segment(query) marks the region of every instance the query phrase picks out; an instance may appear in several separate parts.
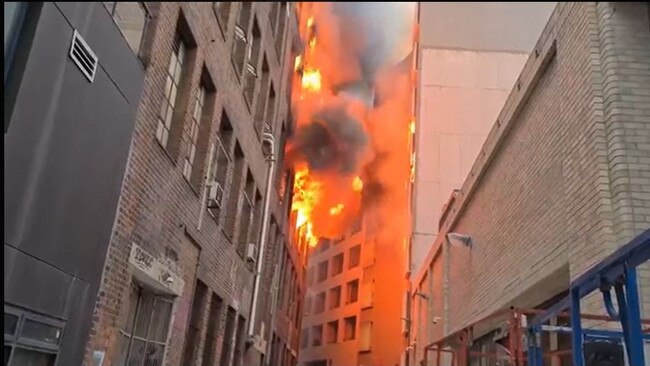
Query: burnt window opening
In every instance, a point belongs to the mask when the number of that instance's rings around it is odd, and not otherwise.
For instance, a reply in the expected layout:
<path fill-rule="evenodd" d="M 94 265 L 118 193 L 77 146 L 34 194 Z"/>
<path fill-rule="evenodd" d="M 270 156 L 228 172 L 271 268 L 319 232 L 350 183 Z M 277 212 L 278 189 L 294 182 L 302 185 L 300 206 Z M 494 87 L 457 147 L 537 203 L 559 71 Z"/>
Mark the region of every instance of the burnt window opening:
<path fill-rule="evenodd" d="M 338 339 L 338 334 L 339 324 L 338 320 L 334 320 L 327 323 L 326 338 L 326 343 L 331 344 L 336 343 Z"/>
<path fill-rule="evenodd" d="M 343 272 L 344 253 L 340 253 L 332 258 L 332 276 L 334 276 Z"/>
<path fill-rule="evenodd" d="M 356 246 L 350 249 L 349 252 L 349 256 L 348 269 L 351 269 L 356 267 L 359 266 L 360 262 L 361 251 L 361 247 L 360 245 L 356 245 Z"/>

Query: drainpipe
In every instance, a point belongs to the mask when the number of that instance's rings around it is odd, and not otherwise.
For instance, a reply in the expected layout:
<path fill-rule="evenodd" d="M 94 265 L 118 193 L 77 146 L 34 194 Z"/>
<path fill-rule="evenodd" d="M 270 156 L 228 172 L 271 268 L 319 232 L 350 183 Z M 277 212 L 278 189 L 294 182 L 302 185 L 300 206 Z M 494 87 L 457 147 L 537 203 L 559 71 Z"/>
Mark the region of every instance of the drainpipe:
<path fill-rule="evenodd" d="M 259 236 L 258 247 L 259 248 L 256 263 L 256 270 L 254 276 L 254 284 L 249 318 L 248 335 L 249 341 L 252 341 L 254 336 L 255 321 L 257 309 L 262 268 L 267 235 L 267 228 L 269 220 L 270 197 L 273 185 L 273 176 L 275 164 L 275 144 L 273 135 L 269 133 L 264 133 L 262 137 L 262 142 L 270 144 L 270 151 L 266 159 L 268 163 L 267 180 L 263 208 L 261 232 Z"/>

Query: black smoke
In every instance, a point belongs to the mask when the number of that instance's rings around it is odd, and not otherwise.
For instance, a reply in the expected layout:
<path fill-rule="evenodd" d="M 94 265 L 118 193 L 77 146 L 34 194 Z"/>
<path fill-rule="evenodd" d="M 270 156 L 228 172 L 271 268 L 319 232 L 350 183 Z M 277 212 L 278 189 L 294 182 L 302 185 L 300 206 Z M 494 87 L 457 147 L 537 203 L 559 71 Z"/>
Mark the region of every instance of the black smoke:
<path fill-rule="evenodd" d="M 351 174 L 358 171 L 361 159 L 368 145 L 368 137 L 360 121 L 349 115 L 343 108 L 333 107 L 327 107 L 313 115 L 310 123 L 302 126 L 297 130 L 293 140 L 292 148 L 289 153 L 295 157 L 306 162 L 312 171 L 331 171 L 346 175 Z"/>

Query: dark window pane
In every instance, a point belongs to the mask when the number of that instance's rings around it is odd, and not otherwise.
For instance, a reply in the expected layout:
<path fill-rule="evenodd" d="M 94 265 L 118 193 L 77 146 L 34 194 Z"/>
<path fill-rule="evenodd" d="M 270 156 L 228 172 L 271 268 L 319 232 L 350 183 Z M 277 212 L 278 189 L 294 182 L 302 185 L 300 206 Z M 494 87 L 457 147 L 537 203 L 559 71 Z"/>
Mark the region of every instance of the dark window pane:
<path fill-rule="evenodd" d="M 120 336 L 120 352 L 118 358 L 118 365 L 125 365 L 126 363 L 127 356 L 130 339 L 130 337 L 121 332 L 120 332 L 119 338 Z"/>
<path fill-rule="evenodd" d="M 153 343 L 149 343 L 146 348 L 145 361 L 144 366 L 161 366 L 164 354 L 164 346 L 159 344 Z"/>
<path fill-rule="evenodd" d="M 27 338 L 35 340 L 42 342 L 53 344 L 59 344 L 61 333 L 61 328 L 46 324 L 41 323 L 31 319 L 27 319 L 23 324 L 20 337 Z"/>
<path fill-rule="evenodd" d="M 18 317 L 16 315 L 5 313 L 4 316 L 4 334 L 10 335 L 14 335 L 16 330 L 16 326 L 18 321 Z"/>
<path fill-rule="evenodd" d="M 55 363 L 56 356 L 52 354 L 48 354 L 30 350 L 16 348 L 14 351 L 11 365 L 22 366 L 53 366 Z"/>
<path fill-rule="evenodd" d="M 164 299 L 160 298 L 156 298 L 154 308 L 152 321 L 150 335 L 149 333 L 149 338 L 155 341 L 164 342 L 166 341 L 170 317 L 171 315 L 172 305 L 171 301 Z"/>
<path fill-rule="evenodd" d="M 141 366 L 142 362 L 145 352 L 144 353 L 146 344 L 144 340 L 133 339 L 129 355 L 128 360 L 127 366 Z"/>
<path fill-rule="evenodd" d="M 12 348 L 8 346 L 4 346 L 4 365 L 7 366 L 9 358 L 10 357 Z"/>
<path fill-rule="evenodd" d="M 154 298 L 151 296 L 141 296 L 137 314 L 135 326 L 134 335 L 146 339 L 149 327 L 153 309 L 153 302 Z"/>

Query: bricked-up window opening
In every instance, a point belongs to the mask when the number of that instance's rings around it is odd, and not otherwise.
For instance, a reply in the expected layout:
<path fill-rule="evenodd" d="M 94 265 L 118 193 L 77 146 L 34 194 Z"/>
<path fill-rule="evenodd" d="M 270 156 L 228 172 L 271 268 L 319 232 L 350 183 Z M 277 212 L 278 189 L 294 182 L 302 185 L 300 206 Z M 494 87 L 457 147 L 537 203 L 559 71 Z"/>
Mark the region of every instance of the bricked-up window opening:
<path fill-rule="evenodd" d="M 285 27 L 286 21 L 289 15 L 289 10 L 287 2 L 280 2 L 281 5 L 279 13 L 278 26 L 277 30 L 275 34 L 275 45 L 276 51 L 279 59 L 283 64 L 284 58 L 282 54 L 281 55 L 283 46 L 285 33 Z"/>
<path fill-rule="evenodd" d="M 216 347 L 219 334 L 219 328 L 223 304 L 222 299 L 217 295 L 214 292 L 211 297 L 208 315 L 207 327 L 205 335 L 205 339 L 203 351 L 202 366 L 208 366 L 213 365 L 216 358 Z M 189 365 L 194 363 L 185 363 Z M 198 348 L 198 344 L 194 345 Z"/>
<path fill-rule="evenodd" d="M 373 322 L 363 322 L 360 326 L 360 340 L 359 351 L 367 351 L 371 350 L 372 338 L 372 328 Z"/>
<path fill-rule="evenodd" d="M 330 288 L 329 295 L 329 299 L 330 301 L 329 308 L 332 309 L 339 307 L 341 303 L 341 286 L 338 286 L 331 289 Z"/>
<path fill-rule="evenodd" d="M 232 2 L 214 2 L 214 11 L 218 21 L 219 26 L 224 34 L 227 29 L 231 11 L 232 6 Z"/>
<path fill-rule="evenodd" d="M 308 347 L 309 341 L 309 328 L 305 328 L 301 330 L 300 343 L 300 349 L 304 349 Z"/>
<path fill-rule="evenodd" d="M 316 347 L 321 345 L 322 343 L 322 335 L 323 329 L 322 325 L 316 325 L 318 326 L 313 326 L 311 332 L 312 343 L 312 347 Z"/>
<path fill-rule="evenodd" d="M 245 333 L 246 329 L 245 328 L 246 320 L 241 316 L 239 316 L 237 322 L 237 328 L 236 339 L 234 353 L 231 365 L 234 366 L 241 366 L 243 361 L 245 341 L 246 334 Z"/>
<path fill-rule="evenodd" d="M 359 279 L 348 282 L 346 286 L 346 304 L 354 303 L 358 301 L 359 285 Z"/>
<path fill-rule="evenodd" d="M 326 260 L 318 264 L 318 281 L 319 283 L 324 281 L 327 279 L 328 271 L 328 264 L 327 260 Z"/>
<path fill-rule="evenodd" d="M 316 295 L 314 310 L 314 314 L 318 314 L 323 312 L 325 309 L 326 298 L 326 294 L 324 291 Z"/>
<path fill-rule="evenodd" d="M 231 241 L 234 239 L 235 229 L 237 221 L 241 213 L 240 196 L 241 198 L 241 187 L 244 177 L 245 159 L 241 148 L 238 143 L 235 143 L 234 160 L 234 165 L 229 193 L 229 196 L 226 219 L 226 228 L 225 233 Z"/>
<path fill-rule="evenodd" d="M 56 360 L 65 323 L 57 320 L 27 312 L 5 305 L 4 322 L 4 365 L 15 366 L 31 365 L 46 366 L 53 366 Z"/>
<path fill-rule="evenodd" d="M 251 172 L 248 170 L 246 177 L 245 189 L 241 192 L 240 201 L 240 205 L 241 209 L 240 214 L 238 242 L 238 253 L 243 257 L 246 253 L 247 247 L 249 243 L 255 244 L 252 241 L 251 229 L 253 225 L 255 209 L 255 202 L 252 195 L 255 193 L 255 183 Z"/>
<path fill-rule="evenodd" d="M 356 245 L 356 246 L 350 249 L 349 252 L 349 260 L 348 269 L 354 268 L 358 266 L 360 263 L 361 246 L 360 245 Z"/>
<path fill-rule="evenodd" d="M 256 108 L 254 122 L 254 126 L 258 136 L 261 136 L 264 131 L 265 117 L 265 113 L 269 90 L 269 79 L 270 77 L 269 68 L 266 56 L 264 56 L 262 61 L 261 74 L 261 78 L 260 89 L 256 103 Z"/>
<path fill-rule="evenodd" d="M 220 361 L 219 365 L 225 366 L 226 365 L 230 365 L 231 355 L 234 345 L 235 328 L 236 316 L 236 311 L 232 308 L 228 306 L 225 328 L 223 336 L 222 348 L 221 353 Z"/>
<path fill-rule="evenodd" d="M 231 155 L 233 131 L 231 123 L 225 110 L 222 112 L 219 130 L 215 143 L 215 149 L 210 173 L 211 175 L 210 180 L 214 186 L 209 188 L 211 190 L 208 202 L 208 210 L 212 217 L 216 219 L 217 223 L 220 223 L 220 214 L 225 204 L 224 200 L 229 171 L 231 167 Z"/>
<path fill-rule="evenodd" d="M 188 365 L 194 364 L 198 358 L 197 350 L 199 345 L 200 340 L 201 326 L 203 314 L 205 309 L 208 290 L 206 285 L 198 279 L 197 281 L 192 302 L 192 306 L 188 328 L 186 335 L 186 343 L 184 353 L 184 360 L 183 364 Z"/>
<path fill-rule="evenodd" d="M 338 327 L 339 329 L 338 323 L 339 325 L 338 319 L 327 323 L 326 336 L 326 343 L 330 344 L 335 343 L 337 342 L 338 338 Z"/>
<path fill-rule="evenodd" d="M 144 2 L 103 2 L 103 3 L 126 40 L 133 51 L 138 55 L 141 45 L 144 31 L 150 16 L 148 9 Z"/>
<path fill-rule="evenodd" d="M 345 341 L 350 340 L 354 340 L 356 336 L 356 316 L 350 316 L 352 317 L 348 317 L 344 318 L 345 327 L 344 332 L 344 336 L 343 340 Z"/>
<path fill-rule="evenodd" d="M 173 302 L 171 298 L 156 295 L 140 287 L 132 286 L 129 296 L 126 321 L 120 333 L 120 352 L 118 365 L 162 365 L 171 316 Z"/>
<path fill-rule="evenodd" d="M 341 253 L 333 257 L 332 262 L 332 276 L 342 273 L 343 269 L 344 255 L 345 254 Z"/>

